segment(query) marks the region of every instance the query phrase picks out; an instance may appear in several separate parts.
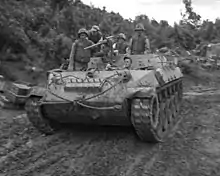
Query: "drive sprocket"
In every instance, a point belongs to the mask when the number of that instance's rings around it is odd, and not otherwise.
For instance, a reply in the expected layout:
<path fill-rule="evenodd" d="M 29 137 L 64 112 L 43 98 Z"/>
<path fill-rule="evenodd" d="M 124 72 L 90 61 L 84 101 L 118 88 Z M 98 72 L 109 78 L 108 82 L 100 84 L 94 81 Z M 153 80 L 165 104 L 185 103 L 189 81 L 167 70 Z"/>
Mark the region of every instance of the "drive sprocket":
<path fill-rule="evenodd" d="M 27 115 L 27 116 L 29 120 L 36 129 L 42 133 L 48 135 L 54 134 L 54 132 L 55 132 L 61 128 L 60 124 L 59 123 L 54 121 L 50 119 L 47 119 L 43 114 L 39 102 L 40 104 L 40 97 L 30 97 L 27 101 L 25 107 Z"/>

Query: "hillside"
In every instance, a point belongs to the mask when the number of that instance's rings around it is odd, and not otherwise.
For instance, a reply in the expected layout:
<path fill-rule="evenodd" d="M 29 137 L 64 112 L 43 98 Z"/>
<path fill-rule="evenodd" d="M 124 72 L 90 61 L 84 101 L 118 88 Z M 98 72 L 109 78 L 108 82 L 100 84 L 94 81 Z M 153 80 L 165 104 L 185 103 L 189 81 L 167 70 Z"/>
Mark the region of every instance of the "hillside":
<path fill-rule="evenodd" d="M 220 20 L 217 18 L 215 23 L 207 21 L 201 22 L 199 15 L 192 10 L 190 1 L 184 1 L 186 8 L 186 12 L 182 15 L 183 20 L 171 27 L 166 20 L 159 21 L 151 20 L 145 15 L 137 16 L 133 22 L 131 19 L 124 19 L 119 13 L 113 12 L 107 12 L 105 8 L 101 9 L 83 4 L 80 0 L 70 1 L 66 0 L 62 1 L 56 0 L 37 0 L 33 1 L 27 0 L 3 0 L 0 9 L 0 56 L 0 73 L 13 80 L 21 79 L 19 74 L 15 71 L 18 70 L 28 73 L 23 69 L 34 66 L 44 71 L 61 65 L 61 59 L 69 57 L 71 43 L 75 40 L 78 29 L 82 27 L 90 29 L 92 25 L 99 25 L 103 33 L 111 35 L 123 32 L 127 35 L 128 39 L 132 34 L 135 24 L 142 22 L 146 28 L 146 32 L 150 39 L 153 50 L 165 46 L 175 49 L 177 46 L 181 50 L 192 50 L 198 45 L 202 45 L 206 43 L 219 41 L 220 35 Z M 12 66 L 18 66 L 14 63 L 19 63 L 24 66 L 21 68 L 11 68 Z M 29 76 L 32 73 L 28 72 Z M 14 71 L 9 71 L 11 69 Z"/>
<path fill-rule="evenodd" d="M 200 49 L 200 56 L 204 55 L 204 44 L 218 42 L 220 38 L 220 20 L 216 18 L 216 22 L 201 21 L 200 16 L 194 12 L 191 6 L 191 0 L 183 0 L 187 9 L 181 21 L 173 27 L 165 21 L 157 21 L 149 19 L 146 15 L 137 16 L 134 21 L 122 18 L 120 14 L 86 5 L 78 0 L 73 1 L 63 0 L 1 0 L 0 13 L 0 73 L 12 81 L 19 80 L 40 84 L 44 83 L 47 70 L 59 66 L 62 58 L 69 56 L 70 48 L 79 28 L 84 27 L 88 29 L 93 25 L 100 25 L 102 32 L 110 35 L 124 32 L 129 39 L 136 23 L 142 22 L 150 39 L 152 48 L 156 49 L 164 46 L 176 50 L 183 59 L 181 68 L 184 73 L 183 86 L 183 100 L 180 107 L 180 111 L 177 119 L 179 123 L 174 127 L 169 138 L 165 142 L 154 144 L 144 143 L 140 141 L 135 134 L 134 128 L 93 126 L 69 125 L 53 135 L 45 135 L 39 132 L 30 122 L 24 110 L 6 109 L 0 107 L 0 176 L 9 176 L 141 176 L 219 176 L 220 170 L 220 121 L 219 117 L 220 109 L 219 103 L 220 93 L 220 70 L 209 71 L 203 69 L 199 63 L 186 60 L 187 52 L 195 49 Z M 167 102 L 162 101 L 166 110 L 160 113 L 164 121 L 177 113 L 172 104 L 178 104 L 172 100 L 173 96 L 167 96 Z M 62 111 L 68 116 L 69 111 L 75 109 L 63 107 Z M 141 104 L 142 108 L 150 108 Z M 36 108 L 35 113 L 41 113 Z M 88 113 L 94 113 L 87 108 Z M 70 118 L 79 118 L 77 115 Z M 126 115 L 134 113 L 131 111 Z M 56 112 L 56 105 L 53 110 Z M 31 70 L 34 66 L 35 71 Z"/>

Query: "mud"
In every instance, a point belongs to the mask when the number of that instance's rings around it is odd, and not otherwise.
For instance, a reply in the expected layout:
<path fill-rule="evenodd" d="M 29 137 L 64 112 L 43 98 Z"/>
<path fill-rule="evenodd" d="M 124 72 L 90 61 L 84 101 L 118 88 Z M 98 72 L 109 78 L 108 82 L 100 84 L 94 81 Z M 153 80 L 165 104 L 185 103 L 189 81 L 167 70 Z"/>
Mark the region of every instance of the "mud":
<path fill-rule="evenodd" d="M 220 120 L 219 116 L 220 110 L 220 93 L 218 88 L 207 85 L 197 85 L 193 87 L 190 83 L 185 88 L 185 94 L 180 117 L 182 119 L 175 132 L 166 142 L 153 145 L 140 142 L 134 133 L 132 128 L 88 127 L 74 127 L 66 129 L 52 136 L 43 136 L 35 129 L 30 125 L 23 111 L 12 111 L 0 110 L 0 175 L 9 176 L 79 176 L 137 176 L 141 175 L 160 176 L 184 176 L 191 175 L 195 176 L 208 175 L 212 176 L 219 175 L 220 169 Z"/>

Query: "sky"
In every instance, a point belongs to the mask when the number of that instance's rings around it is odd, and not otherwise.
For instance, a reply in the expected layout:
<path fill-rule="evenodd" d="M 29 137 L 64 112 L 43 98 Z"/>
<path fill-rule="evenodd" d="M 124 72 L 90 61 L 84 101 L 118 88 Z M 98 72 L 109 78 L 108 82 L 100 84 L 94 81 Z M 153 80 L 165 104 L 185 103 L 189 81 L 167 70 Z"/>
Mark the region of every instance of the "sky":
<path fill-rule="evenodd" d="M 182 4 L 182 0 L 83 0 L 81 1 L 88 5 L 92 4 L 96 7 L 100 7 L 101 9 L 104 5 L 105 6 L 107 11 L 113 11 L 117 13 L 118 12 L 125 18 L 129 18 L 134 19 L 136 15 L 145 14 L 150 18 L 153 18 L 157 20 L 167 20 L 171 26 L 174 22 L 178 22 L 181 18 L 180 14 L 181 10 L 184 12 L 184 5 Z M 208 19 L 212 21 L 213 21 L 218 17 L 220 17 L 220 0 L 192 0 L 192 4 L 194 11 L 201 15 L 202 19 Z"/>

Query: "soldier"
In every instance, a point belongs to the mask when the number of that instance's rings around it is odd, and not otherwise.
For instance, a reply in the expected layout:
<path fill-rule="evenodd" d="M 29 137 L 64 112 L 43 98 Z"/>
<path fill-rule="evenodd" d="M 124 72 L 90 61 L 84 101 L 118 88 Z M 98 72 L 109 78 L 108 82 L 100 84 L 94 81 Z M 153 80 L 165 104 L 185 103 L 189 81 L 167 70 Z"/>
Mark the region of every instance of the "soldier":
<path fill-rule="evenodd" d="M 90 40 L 95 43 L 95 44 L 99 42 L 102 37 L 102 33 L 100 32 L 100 28 L 98 26 L 94 25 L 95 26 L 92 26 L 91 30 L 89 32 L 89 38 L 88 36 L 89 40 Z"/>
<path fill-rule="evenodd" d="M 104 62 L 111 62 L 111 53 L 112 41 L 109 39 L 105 39 L 107 40 L 102 43 L 104 44 L 101 44 L 101 48 L 100 52 L 98 52 L 93 55 L 96 57 L 102 57 Z"/>
<path fill-rule="evenodd" d="M 124 58 L 124 63 L 123 67 L 117 68 L 118 67 L 114 67 L 121 70 L 131 70 L 132 68 L 132 59 L 130 57 L 126 56 Z M 108 63 L 105 69 L 108 70 L 112 70 L 115 68 L 113 67 L 112 67 L 111 63 Z"/>
<path fill-rule="evenodd" d="M 126 38 L 125 34 L 121 33 L 118 35 L 118 40 L 114 45 L 113 47 L 115 51 L 116 50 L 118 53 L 119 54 L 126 54 L 129 47 L 129 46 L 126 42 Z"/>
<path fill-rule="evenodd" d="M 130 54 L 145 54 L 149 52 L 150 50 L 150 45 L 149 40 L 145 34 L 144 33 L 145 30 L 143 24 L 139 23 L 141 24 L 137 24 L 135 30 L 135 35 L 131 38 L 130 45 Z"/>
<path fill-rule="evenodd" d="M 65 70 L 67 70 L 69 65 L 69 59 L 67 59 L 63 58 L 62 61 L 62 65 L 61 63 L 60 69 Z"/>
<path fill-rule="evenodd" d="M 130 70 L 131 68 L 132 63 L 132 59 L 130 57 L 126 56 L 124 58 L 124 62 L 125 64 L 123 68 L 123 69 L 127 69 Z"/>
<path fill-rule="evenodd" d="M 80 38 L 73 43 L 71 52 L 69 62 L 68 70 L 85 70 L 87 67 L 88 62 L 90 61 L 91 55 L 91 49 L 85 50 L 84 48 L 94 44 L 91 40 L 88 40 L 88 33 L 86 29 L 83 28 L 78 31 L 78 37 Z"/>

